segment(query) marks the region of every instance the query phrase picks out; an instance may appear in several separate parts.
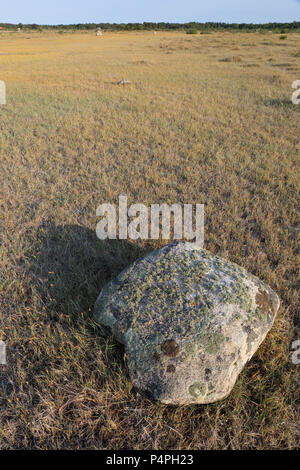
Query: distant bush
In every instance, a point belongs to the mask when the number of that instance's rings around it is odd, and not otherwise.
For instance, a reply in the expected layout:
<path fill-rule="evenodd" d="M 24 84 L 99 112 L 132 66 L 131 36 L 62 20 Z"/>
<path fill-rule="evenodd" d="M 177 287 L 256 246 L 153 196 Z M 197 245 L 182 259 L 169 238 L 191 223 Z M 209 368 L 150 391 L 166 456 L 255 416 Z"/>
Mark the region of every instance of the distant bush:
<path fill-rule="evenodd" d="M 283 40 L 287 39 L 288 36 L 286 35 L 282 35 L 281 34 L 280 39 Z"/>
<path fill-rule="evenodd" d="M 186 32 L 186 34 L 198 34 L 198 30 L 195 28 L 190 28 L 192 29 L 188 29 Z"/>
<path fill-rule="evenodd" d="M 242 62 L 242 57 L 240 56 L 231 56 L 233 57 L 229 57 L 221 59 L 219 60 L 222 62 L 230 62 L 237 63 Z"/>

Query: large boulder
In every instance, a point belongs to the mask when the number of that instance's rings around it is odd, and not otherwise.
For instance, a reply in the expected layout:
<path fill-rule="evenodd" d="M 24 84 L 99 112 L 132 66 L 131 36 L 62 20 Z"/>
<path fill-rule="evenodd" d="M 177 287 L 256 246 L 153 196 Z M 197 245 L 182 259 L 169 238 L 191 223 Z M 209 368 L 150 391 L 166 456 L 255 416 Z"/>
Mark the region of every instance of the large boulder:
<path fill-rule="evenodd" d="M 272 326 L 279 307 L 279 298 L 267 285 L 241 267 L 216 256 L 205 250 L 194 250 L 189 243 L 179 242 L 170 244 L 139 259 L 103 288 L 96 302 L 95 309 L 95 320 L 110 329 L 120 343 L 124 343 L 131 379 L 135 386 L 142 391 L 150 393 L 153 398 L 167 404 L 199 404 L 215 402 L 227 396 L 232 389 L 240 372 L 255 352 Z"/>

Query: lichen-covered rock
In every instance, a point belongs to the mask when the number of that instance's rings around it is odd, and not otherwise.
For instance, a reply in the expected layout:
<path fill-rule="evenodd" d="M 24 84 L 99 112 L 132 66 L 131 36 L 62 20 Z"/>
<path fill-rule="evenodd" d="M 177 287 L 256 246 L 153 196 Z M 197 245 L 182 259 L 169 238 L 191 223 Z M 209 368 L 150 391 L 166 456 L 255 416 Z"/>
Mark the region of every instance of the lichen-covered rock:
<path fill-rule="evenodd" d="M 279 297 L 260 280 L 237 265 L 222 259 L 205 250 L 193 250 L 188 243 L 179 242 L 170 244 L 138 260 L 102 289 L 95 306 L 95 318 L 97 322 L 110 328 L 117 339 L 124 344 L 131 378 L 136 388 L 149 393 L 159 401 L 169 404 L 211 403 L 226 397 L 232 389 L 241 370 L 257 349 L 272 326 L 279 307 Z"/>

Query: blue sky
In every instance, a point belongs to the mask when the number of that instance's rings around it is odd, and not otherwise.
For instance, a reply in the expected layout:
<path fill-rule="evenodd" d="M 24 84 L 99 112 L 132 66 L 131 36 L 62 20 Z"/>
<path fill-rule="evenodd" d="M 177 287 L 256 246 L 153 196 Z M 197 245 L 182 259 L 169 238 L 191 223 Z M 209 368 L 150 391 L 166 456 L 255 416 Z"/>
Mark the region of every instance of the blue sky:
<path fill-rule="evenodd" d="M 1 0 L 0 22 L 51 24 L 60 24 L 94 22 L 132 22 L 155 21 L 179 22 L 198 21 L 202 22 L 209 21 L 260 23 L 272 21 L 281 22 L 300 21 L 300 0 Z"/>

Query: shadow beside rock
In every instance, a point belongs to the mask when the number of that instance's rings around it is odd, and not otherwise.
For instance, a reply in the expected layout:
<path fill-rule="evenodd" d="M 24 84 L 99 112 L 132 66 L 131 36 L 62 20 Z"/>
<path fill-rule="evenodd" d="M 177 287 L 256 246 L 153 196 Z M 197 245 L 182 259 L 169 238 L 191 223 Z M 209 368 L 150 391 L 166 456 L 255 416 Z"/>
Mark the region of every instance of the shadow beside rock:
<path fill-rule="evenodd" d="M 30 268 L 31 278 L 51 318 L 55 320 L 58 312 L 76 317 L 76 314 L 82 313 L 90 315 L 97 297 L 104 284 L 116 276 L 129 264 L 144 253 L 138 246 L 127 241 L 111 240 L 100 241 L 93 230 L 76 225 L 55 225 L 51 222 L 39 227 L 35 248 L 30 257 Z"/>

